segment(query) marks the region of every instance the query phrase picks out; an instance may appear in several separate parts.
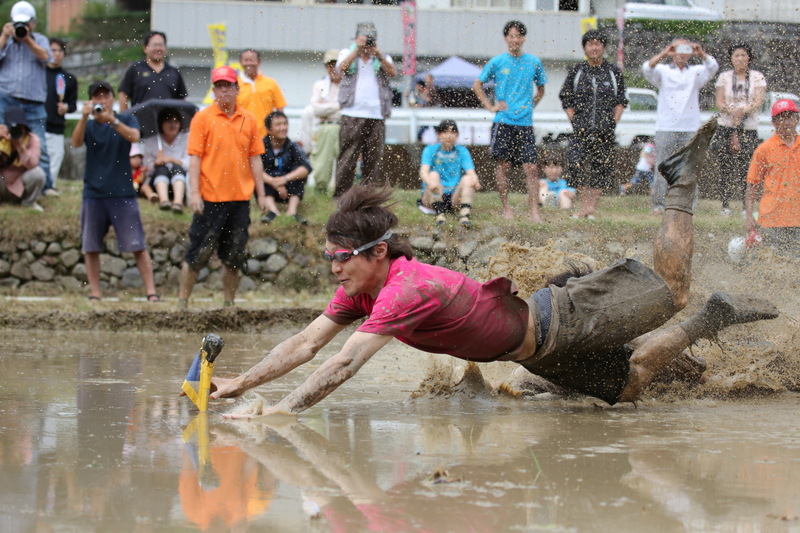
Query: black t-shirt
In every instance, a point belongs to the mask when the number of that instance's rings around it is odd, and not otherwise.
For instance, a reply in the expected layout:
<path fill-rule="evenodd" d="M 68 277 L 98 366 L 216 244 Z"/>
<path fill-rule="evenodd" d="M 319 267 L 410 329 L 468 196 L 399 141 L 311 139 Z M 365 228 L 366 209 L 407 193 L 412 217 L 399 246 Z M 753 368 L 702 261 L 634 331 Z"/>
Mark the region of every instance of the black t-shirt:
<path fill-rule="evenodd" d="M 165 62 L 162 71 L 157 73 L 147 64 L 146 60 L 141 60 L 130 67 L 126 73 L 119 87 L 119 91 L 124 92 L 128 95 L 131 107 L 148 100 L 155 99 L 185 99 L 188 94 L 184 81 L 180 73 L 176 68 Z"/>
<path fill-rule="evenodd" d="M 57 89 L 56 79 L 58 74 L 63 74 L 65 83 L 65 89 L 62 102 L 67 104 L 68 108 L 68 112 L 74 112 L 77 106 L 78 84 L 74 75 L 64 70 L 60 67 L 54 69 L 47 66 L 46 72 L 47 94 L 45 108 L 47 113 L 46 126 L 46 132 L 54 134 L 63 135 L 65 130 L 65 116 L 57 114 L 57 104 L 59 100 Z"/>

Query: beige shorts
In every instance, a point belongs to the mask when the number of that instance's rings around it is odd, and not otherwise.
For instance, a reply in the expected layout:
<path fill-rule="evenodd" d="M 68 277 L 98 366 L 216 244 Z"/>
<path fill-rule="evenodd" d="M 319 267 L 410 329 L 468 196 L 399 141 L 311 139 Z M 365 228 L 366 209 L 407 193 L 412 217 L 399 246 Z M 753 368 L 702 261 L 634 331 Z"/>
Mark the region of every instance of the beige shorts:
<path fill-rule="evenodd" d="M 671 293 L 665 282 L 650 268 L 633 259 L 623 259 L 610 267 L 579 278 L 571 278 L 564 287 L 550 286 L 552 312 L 549 330 L 546 337 L 534 356 L 518 363 L 530 371 L 566 389 L 600 398 L 612 405 L 617 402 L 628 381 L 630 349 L 626 344 L 637 337 L 662 325 L 676 313 Z M 529 305 L 536 306 L 530 298 Z"/>

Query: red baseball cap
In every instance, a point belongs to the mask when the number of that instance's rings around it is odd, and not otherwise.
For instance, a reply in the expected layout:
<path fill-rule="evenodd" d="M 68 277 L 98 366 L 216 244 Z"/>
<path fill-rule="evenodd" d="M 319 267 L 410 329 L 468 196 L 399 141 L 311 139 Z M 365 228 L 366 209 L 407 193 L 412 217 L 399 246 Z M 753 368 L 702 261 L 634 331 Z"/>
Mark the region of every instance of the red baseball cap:
<path fill-rule="evenodd" d="M 772 108 L 771 115 L 773 118 L 778 115 L 784 112 L 789 112 L 800 113 L 796 104 L 794 100 L 790 99 L 780 99 L 774 103 Z"/>
<path fill-rule="evenodd" d="M 224 65 L 213 69 L 211 76 L 211 82 L 214 83 L 220 81 L 225 81 L 233 83 L 238 83 L 238 78 L 235 70 L 229 66 Z"/>

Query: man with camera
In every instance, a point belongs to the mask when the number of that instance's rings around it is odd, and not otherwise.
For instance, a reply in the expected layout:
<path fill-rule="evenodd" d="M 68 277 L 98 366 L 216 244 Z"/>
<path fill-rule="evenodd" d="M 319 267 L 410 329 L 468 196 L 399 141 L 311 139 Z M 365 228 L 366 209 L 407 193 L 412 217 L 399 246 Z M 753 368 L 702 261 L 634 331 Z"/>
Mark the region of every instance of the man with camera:
<path fill-rule="evenodd" d="M 716 73 L 719 67 L 715 58 L 705 52 L 699 43 L 690 42 L 682 38 L 676 38 L 665 48 L 643 64 L 642 71 L 645 78 L 659 89 L 655 137 L 656 157 L 656 169 L 667 158 L 686 144 L 700 127 L 699 91 Z M 667 181 L 658 171 L 651 189 L 651 200 L 654 214 L 663 214 L 665 210 L 665 197 L 667 189 Z M 702 63 L 690 65 L 689 61 L 695 55 Z M 663 58 L 669 58 L 672 63 L 660 63 Z"/>
<path fill-rule="evenodd" d="M 12 106 L 20 108 L 24 114 L 27 127 L 44 144 L 46 117 L 45 103 L 47 95 L 46 82 L 46 65 L 51 59 L 49 40 L 44 36 L 35 32 L 36 24 L 36 13 L 34 8 L 27 0 L 15 3 L 11 10 L 11 22 L 4 23 L 0 37 L 0 123 L 8 123 L 5 119 L 5 111 Z M 45 147 L 42 143 L 39 164 L 46 176 L 49 176 L 49 158 Z"/>
<path fill-rule="evenodd" d="M 396 69 L 390 56 L 382 54 L 377 45 L 377 29 L 372 21 L 357 24 L 355 43 L 340 52 L 336 68 L 343 75 L 338 96 L 341 107 L 340 138 L 340 152 L 337 163 L 335 197 L 339 197 L 353 185 L 358 157 L 362 157 L 362 182 L 382 185 L 380 165 L 385 142 L 385 119 L 390 116 L 393 94 L 388 82 L 396 75 Z"/>
<path fill-rule="evenodd" d="M 30 131 L 25 119 L 24 112 L 19 107 L 13 106 L 6 109 L 5 114 L 5 124 L 0 124 L 0 201 L 7 202 L 20 203 L 24 206 L 30 207 L 38 211 L 44 211 L 37 201 L 45 184 L 45 175 L 43 170 L 38 166 L 41 148 L 41 140 Z"/>
<path fill-rule="evenodd" d="M 81 222 L 81 243 L 90 291 L 89 300 L 98 301 L 101 297 L 100 275 L 101 271 L 100 255 L 105 249 L 104 239 L 112 224 L 116 234 L 119 251 L 132 253 L 144 284 L 148 301 L 157 302 L 161 300 L 156 292 L 151 259 L 145 243 L 145 237 L 139 211 L 136 192 L 133 187 L 129 157 L 131 144 L 140 140 L 139 122 L 130 113 L 114 114 L 114 91 L 107 81 L 95 81 L 89 86 L 88 95 L 90 99 L 84 102 L 81 116 L 71 136 L 72 146 L 76 148 L 86 145 L 86 162 L 83 195 L 80 214 Z"/>

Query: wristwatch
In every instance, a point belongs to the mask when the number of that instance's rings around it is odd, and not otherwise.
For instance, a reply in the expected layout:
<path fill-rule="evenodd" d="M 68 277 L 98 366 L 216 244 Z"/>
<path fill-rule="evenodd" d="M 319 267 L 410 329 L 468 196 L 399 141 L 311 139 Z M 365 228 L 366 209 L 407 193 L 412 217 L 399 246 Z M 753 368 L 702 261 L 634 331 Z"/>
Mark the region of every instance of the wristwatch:
<path fill-rule="evenodd" d="M 120 124 L 120 120 L 119 119 L 115 117 L 115 118 L 111 125 L 113 127 L 111 128 L 115 128 Z"/>

